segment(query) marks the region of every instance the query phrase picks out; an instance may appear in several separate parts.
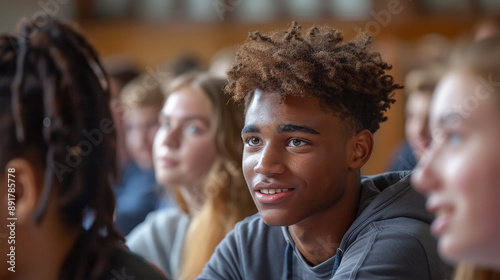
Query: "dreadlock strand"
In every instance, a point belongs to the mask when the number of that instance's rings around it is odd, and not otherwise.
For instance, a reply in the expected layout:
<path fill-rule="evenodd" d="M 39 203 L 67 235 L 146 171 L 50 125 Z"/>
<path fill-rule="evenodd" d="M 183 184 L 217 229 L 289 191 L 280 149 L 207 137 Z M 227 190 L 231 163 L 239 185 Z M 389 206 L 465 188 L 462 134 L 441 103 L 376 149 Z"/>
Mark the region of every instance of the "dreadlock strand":
<path fill-rule="evenodd" d="M 17 58 L 17 63 L 18 67 L 16 70 L 16 74 L 13 83 L 13 91 L 12 104 L 14 120 L 16 129 L 16 137 L 19 142 L 24 142 L 25 134 L 25 127 L 24 123 L 22 119 L 22 113 L 23 109 L 22 104 L 21 90 L 20 89 L 25 83 L 24 79 L 23 70 L 25 66 L 26 54 L 27 50 L 25 48 L 21 48 L 22 45 L 25 45 L 30 32 L 29 26 L 24 26 L 21 30 L 21 35 L 18 42 L 18 50 L 19 54 Z"/>
<path fill-rule="evenodd" d="M 53 178 L 52 166 L 54 153 L 53 147 L 49 147 L 47 154 L 45 173 L 44 182 L 41 197 L 37 208 L 34 213 L 33 217 L 35 225 L 39 225 L 41 222 L 47 209 L 50 198 L 51 192 L 52 192 Z"/>

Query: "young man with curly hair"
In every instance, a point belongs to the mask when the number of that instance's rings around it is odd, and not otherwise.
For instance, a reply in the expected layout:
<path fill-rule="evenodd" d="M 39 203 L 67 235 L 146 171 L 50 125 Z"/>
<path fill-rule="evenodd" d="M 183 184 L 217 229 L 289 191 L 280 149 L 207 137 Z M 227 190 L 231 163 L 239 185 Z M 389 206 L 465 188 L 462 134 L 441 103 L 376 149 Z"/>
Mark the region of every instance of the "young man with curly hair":
<path fill-rule="evenodd" d="M 360 169 L 368 160 L 373 148 L 373 134 L 386 119 L 384 113 L 394 101 L 394 91 L 401 88 L 386 72 L 392 67 L 382 60 L 379 53 L 369 51 L 371 38 L 362 36 L 345 43 L 341 32 L 327 27 L 311 27 L 304 36 L 295 22 L 290 30 L 264 35 L 258 32 L 251 33 L 248 40 L 239 49 L 234 66 L 228 73 L 229 83 L 225 90 L 237 100 L 245 100 L 245 125 L 242 131 L 244 145 L 243 168 L 245 178 L 259 213 L 238 224 L 221 243 L 198 279 L 437 279 L 446 279 L 451 271 L 438 257 L 434 238 L 429 233 L 429 224 L 433 218 L 424 209 L 425 200 L 411 188 L 408 173 L 392 173 L 369 177 L 360 176 Z"/>

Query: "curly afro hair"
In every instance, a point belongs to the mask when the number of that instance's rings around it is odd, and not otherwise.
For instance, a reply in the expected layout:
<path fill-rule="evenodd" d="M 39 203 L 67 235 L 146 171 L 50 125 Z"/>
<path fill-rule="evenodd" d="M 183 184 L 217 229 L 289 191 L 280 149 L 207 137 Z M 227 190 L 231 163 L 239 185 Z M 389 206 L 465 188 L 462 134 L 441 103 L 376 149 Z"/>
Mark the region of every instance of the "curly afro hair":
<path fill-rule="evenodd" d="M 378 130 L 380 122 L 388 120 L 384 114 L 390 106 L 396 100 L 392 98 L 395 90 L 403 88 L 398 84 L 394 83 L 394 78 L 385 72 L 393 67 L 382 61 L 380 53 L 367 50 L 371 43 L 371 37 L 365 36 L 360 36 L 350 42 L 344 42 L 342 32 L 328 27 L 312 27 L 303 35 L 300 31 L 302 27 L 295 22 L 289 30 L 276 32 L 272 34 L 264 35 L 259 32 L 251 32 L 246 42 L 239 48 L 234 65 L 228 72 L 229 82 L 225 89 L 237 101 L 250 98 L 256 89 L 277 94 L 283 98 L 287 96 L 308 97 L 313 96 L 318 98 L 340 118 L 351 120 L 357 131 L 367 129 L 372 133 Z"/>

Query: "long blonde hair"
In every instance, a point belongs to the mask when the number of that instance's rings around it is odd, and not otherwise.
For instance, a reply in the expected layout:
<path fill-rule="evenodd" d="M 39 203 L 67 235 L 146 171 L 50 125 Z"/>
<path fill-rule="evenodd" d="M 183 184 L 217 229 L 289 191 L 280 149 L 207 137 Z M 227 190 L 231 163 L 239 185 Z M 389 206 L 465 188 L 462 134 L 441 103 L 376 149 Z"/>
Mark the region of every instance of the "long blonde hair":
<path fill-rule="evenodd" d="M 181 76 L 172 81 L 168 89 L 167 94 L 186 86 L 198 89 L 209 97 L 213 110 L 213 117 L 215 125 L 215 139 L 217 151 L 217 156 L 204 182 L 203 191 L 204 203 L 200 212 L 193 216 L 184 243 L 182 264 L 176 279 L 193 279 L 201 273 L 205 264 L 210 258 L 218 244 L 237 222 L 248 216 L 257 212 L 243 176 L 241 165 L 243 147 L 240 134 L 244 121 L 243 108 L 232 101 L 228 95 L 224 94 L 222 90 L 226 83 L 225 79 L 217 78 L 202 72 L 193 72 Z M 178 205 L 185 205 L 182 196 L 177 195 Z M 181 207 L 187 212 L 187 207 Z"/>

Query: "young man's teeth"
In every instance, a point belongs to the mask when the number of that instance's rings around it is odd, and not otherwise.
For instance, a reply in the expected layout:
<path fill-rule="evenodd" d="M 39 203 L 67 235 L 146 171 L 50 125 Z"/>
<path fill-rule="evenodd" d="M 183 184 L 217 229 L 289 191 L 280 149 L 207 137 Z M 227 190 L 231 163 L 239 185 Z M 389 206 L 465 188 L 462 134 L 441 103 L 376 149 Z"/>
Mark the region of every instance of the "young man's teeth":
<path fill-rule="evenodd" d="M 260 192 L 264 194 L 272 194 L 284 192 L 289 190 L 287 189 L 261 189 Z"/>

